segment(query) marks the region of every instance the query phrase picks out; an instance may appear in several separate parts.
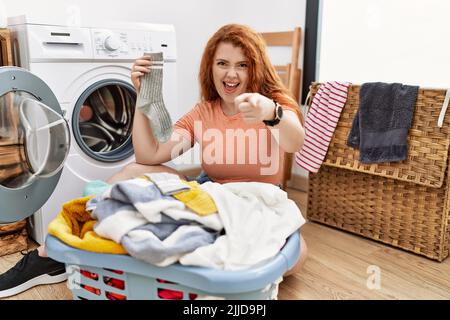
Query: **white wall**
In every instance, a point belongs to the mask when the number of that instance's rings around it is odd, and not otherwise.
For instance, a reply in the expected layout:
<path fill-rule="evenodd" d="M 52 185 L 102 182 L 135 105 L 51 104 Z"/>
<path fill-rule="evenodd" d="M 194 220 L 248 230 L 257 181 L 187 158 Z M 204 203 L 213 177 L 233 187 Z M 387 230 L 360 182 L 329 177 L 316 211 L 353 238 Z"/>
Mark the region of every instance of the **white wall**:
<path fill-rule="evenodd" d="M 248 25 L 258 31 L 287 31 L 299 25 L 304 31 L 306 7 L 306 0 L 229 0 L 225 1 L 211 0 L 127 0 L 44 0 L 36 1 L 0 0 L 0 16 L 12 16 L 24 14 L 39 18 L 45 19 L 52 23 L 89 25 L 98 20 L 105 21 L 125 21 L 172 24 L 176 27 L 178 58 L 177 63 L 178 75 L 178 95 L 179 107 L 187 111 L 198 101 L 199 95 L 197 75 L 203 49 L 210 36 L 221 26 L 228 23 L 240 23 Z M 275 64 L 287 63 L 290 59 L 290 50 L 281 48 L 277 50 L 270 50 L 269 54 Z M 301 169 L 294 164 L 294 172 L 302 174 Z M 301 58 L 304 50 L 301 50 Z"/>
<path fill-rule="evenodd" d="M 197 78 L 199 63 L 204 46 L 211 35 L 221 26 L 228 23 L 241 23 L 246 24 L 259 31 L 282 31 L 292 29 L 296 26 L 304 27 L 306 0 L 249 0 L 244 1 L 240 0 L 215 1 L 211 0 L 190 0 L 186 1 L 172 0 L 71 0 L 44 0 L 36 1 L 0 0 L 0 8 L 6 10 L 0 14 L 10 16 L 25 14 L 59 23 L 73 22 L 74 13 L 79 12 L 79 22 L 83 25 L 88 25 L 97 20 L 108 21 L 125 21 L 173 24 L 176 28 L 177 36 L 178 62 L 177 66 L 179 75 L 178 96 L 180 107 L 187 110 L 191 108 L 199 98 Z M 274 59 L 284 59 L 284 52 L 280 52 Z"/>
<path fill-rule="evenodd" d="M 450 44 L 450 26 L 448 17 L 450 10 L 450 1 L 441 0 L 322 0 L 322 28 L 320 45 L 318 81 L 339 80 L 361 83 L 374 81 L 395 82 L 420 85 L 426 87 L 450 87 L 450 64 L 449 60 Z"/>

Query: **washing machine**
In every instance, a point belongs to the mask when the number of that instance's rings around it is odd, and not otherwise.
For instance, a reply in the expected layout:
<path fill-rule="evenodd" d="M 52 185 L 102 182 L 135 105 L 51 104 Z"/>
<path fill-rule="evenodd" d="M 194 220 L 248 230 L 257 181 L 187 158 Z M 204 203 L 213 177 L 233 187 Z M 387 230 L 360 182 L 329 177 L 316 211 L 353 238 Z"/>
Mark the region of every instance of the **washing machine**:
<path fill-rule="evenodd" d="M 130 79 L 131 66 L 136 58 L 147 52 L 163 52 L 164 59 L 163 80 L 163 100 L 174 122 L 185 113 L 177 108 L 176 41 L 175 29 L 172 25 L 136 23 L 123 23 L 106 26 L 68 26 L 51 24 L 24 16 L 8 18 L 8 27 L 11 29 L 15 64 L 27 70 L 48 86 L 57 101 L 52 104 L 59 107 L 68 125 L 70 145 L 60 173 L 54 175 L 52 181 L 58 181 L 55 186 L 42 189 L 42 198 L 49 197 L 39 208 L 32 206 L 36 211 L 30 219 L 30 234 L 39 243 L 43 244 L 47 231 L 47 226 L 61 210 L 63 204 L 72 199 L 80 197 L 87 182 L 94 180 L 106 180 L 134 160 L 131 136 L 136 94 Z M 168 163 L 169 166 L 179 169 L 176 164 Z"/>

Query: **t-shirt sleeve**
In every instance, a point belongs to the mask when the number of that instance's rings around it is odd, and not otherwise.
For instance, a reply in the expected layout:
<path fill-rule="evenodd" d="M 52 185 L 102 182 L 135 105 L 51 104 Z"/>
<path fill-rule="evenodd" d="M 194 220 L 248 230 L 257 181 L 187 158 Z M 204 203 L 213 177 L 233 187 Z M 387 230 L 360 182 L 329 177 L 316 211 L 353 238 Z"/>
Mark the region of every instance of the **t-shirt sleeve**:
<path fill-rule="evenodd" d="M 195 142 L 194 131 L 194 122 L 198 120 L 200 120 L 200 106 L 198 103 L 193 109 L 183 116 L 175 123 L 174 128 L 178 132 L 189 138 L 190 138 L 191 144 L 193 146 Z"/>

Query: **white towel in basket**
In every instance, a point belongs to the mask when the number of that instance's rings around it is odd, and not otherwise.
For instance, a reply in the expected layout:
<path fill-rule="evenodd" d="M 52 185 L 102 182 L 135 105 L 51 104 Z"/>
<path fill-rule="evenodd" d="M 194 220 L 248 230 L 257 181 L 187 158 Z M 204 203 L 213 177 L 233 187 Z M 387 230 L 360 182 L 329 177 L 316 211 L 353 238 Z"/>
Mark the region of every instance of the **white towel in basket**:
<path fill-rule="evenodd" d="M 256 182 L 241 182 L 221 184 L 212 182 L 206 182 L 200 186 L 205 191 L 211 195 L 215 202 L 225 229 L 225 235 L 221 236 L 212 244 L 198 248 L 193 252 L 187 254 L 180 258 L 180 263 L 186 265 L 193 265 L 225 270 L 236 270 L 248 268 L 263 263 L 278 254 L 288 237 L 299 229 L 305 221 L 297 205 L 287 197 L 287 193 L 273 184 Z"/>

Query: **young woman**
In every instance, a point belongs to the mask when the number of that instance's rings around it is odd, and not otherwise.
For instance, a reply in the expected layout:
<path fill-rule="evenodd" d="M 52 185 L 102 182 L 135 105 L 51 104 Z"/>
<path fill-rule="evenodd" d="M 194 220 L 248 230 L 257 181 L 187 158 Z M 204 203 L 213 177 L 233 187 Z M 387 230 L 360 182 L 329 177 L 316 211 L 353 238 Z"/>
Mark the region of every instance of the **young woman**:
<path fill-rule="evenodd" d="M 210 180 L 219 183 L 253 181 L 281 185 L 285 152 L 293 153 L 301 148 L 304 138 L 303 119 L 297 103 L 283 85 L 267 55 L 263 39 L 254 31 L 247 26 L 232 24 L 221 27 L 208 41 L 201 60 L 199 76 L 201 100 L 194 108 L 175 123 L 171 137 L 166 143 L 159 143 L 154 136 L 147 117 L 137 109 L 135 113 L 132 133 L 136 162 L 126 167 L 107 182 L 111 183 L 132 178 L 151 172 L 172 172 L 184 177 L 180 172 L 161 164 L 174 158 L 192 147 L 196 141 L 200 143 L 202 158 L 202 173 L 197 181 L 202 182 Z M 35 285 L 60 281 L 65 266 L 45 256 L 45 247 L 41 247 L 28 254 L 11 269 L 0 277 L 0 297 L 19 293 Z M 144 56 L 136 60 L 132 67 L 131 80 L 139 93 L 141 76 L 149 72 L 152 62 L 150 57 Z M 305 241 L 301 237 L 301 253 L 299 261 L 286 275 L 299 271 L 304 262 L 307 252 Z"/>
<path fill-rule="evenodd" d="M 198 178 L 202 181 L 209 180 L 220 183 L 250 181 L 270 183 L 278 185 L 282 183 L 283 165 L 285 152 L 293 153 L 301 148 L 304 138 L 303 119 L 298 105 L 282 83 L 268 57 L 263 39 L 254 31 L 247 26 L 232 24 L 221 27 L 208 41 L 201 60 L 199 76 L 201 102 L 174 124 L 174 131 L 170 140 L 160 145 L 154 137 L 145 114 L 136 111 L 133 129 L 133 143 L 136 159 L 136 163 L 129 166 L 112 178 L 110 182 L 136 177 L 144 173 L 163 171 L 176 173 L 185 178 L 182 174 L 171 168 L 161 165 L 183 152 L 191 148 L 196 141 L 200 144 L 203 174 Z M 150 71 L 151 59 L 145 56 L 136 60 L 132 70 L 131 78 L 136 89 L 140 90 L 140 77 Z M 301 242 L 301 258 L 290 273 L 297 271 L 303 265 L 306 255 L 306 246 L 302 237 Z"/>

